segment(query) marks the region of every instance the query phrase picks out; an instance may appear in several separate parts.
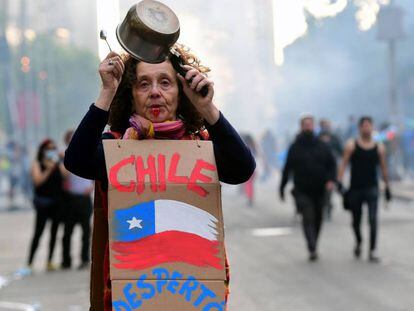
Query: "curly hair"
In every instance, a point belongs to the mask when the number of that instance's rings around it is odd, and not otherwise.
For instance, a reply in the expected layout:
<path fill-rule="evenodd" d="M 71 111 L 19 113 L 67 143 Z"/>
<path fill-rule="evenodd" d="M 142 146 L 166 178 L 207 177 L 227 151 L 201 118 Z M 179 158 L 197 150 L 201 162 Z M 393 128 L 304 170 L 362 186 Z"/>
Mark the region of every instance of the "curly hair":
<path fill-rule="evenodd" d="M 128 55 L 123 55 L 123 58 L 125 68 L 122 79 L 111 105 L 109 113 L 109 123 L 111 131 L 119 132 L 123 134 L 129 126 L 129 119 L 133 110 L 133 101 L 132 90 L 137 78 L 136 71 L 137 66 L 140 61 Z M 177 109 L 177 117 L 183 121 L 186 127 L 187 134 L 194 133 L 203 129 L 204 125 L 204 119 L 192 104 L 183 91 L 181 83 L 177 78 L 179 90 L 179 96 L 180 100 Z M 190 50 L 190 49 L 181 44 L 176 44 L 173 48 L 178 52 L 186 65 L 189 65 L 205 74 L 211 70 L 207 67 L 203 66 L 200 61 Z"/>

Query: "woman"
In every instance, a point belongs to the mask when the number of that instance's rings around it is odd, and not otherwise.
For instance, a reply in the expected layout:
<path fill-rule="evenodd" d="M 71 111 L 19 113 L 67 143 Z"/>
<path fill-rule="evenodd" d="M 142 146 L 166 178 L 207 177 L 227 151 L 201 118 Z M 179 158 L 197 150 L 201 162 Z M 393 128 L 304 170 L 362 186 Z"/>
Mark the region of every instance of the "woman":
<path fill-rule="evenodd" d="M 36 212 L 36 217 L 35 228 L 30 250 L 28 261 L 28 268 L 32 266 L 33 261 L 39 242 L 41 236 L 44 230 L 47 221 L 50 220 L 51 224 L 47 270 L 55 270 L 52 260 L 60 218 L 61 208 L 60 202 L 63 192 L 63 180 L 62 175 L 64 171 L 63 165 L 60 162 L 60 158 L 55 144 L 52 140 L 48 139 L 41 143 L 38 149 L 37 156 L 32 166 L 31 175 L 34 187 L 34 197 L 33 201 Z"/>
<path fill-rule="evenodd" d="M 101 90 L 96 103 L 92 105 L 76 131 L 66 152 L 65 163 L 67 169 L 80 176 L 98 181 L 94 209 L 94 226 L 92 252 L 91 310 L 111 310 L 111 302 L 109 272 L 107 212 L 106 198 L 107 194 L 107 182 L 102 139 L 112 138 L 143 139 L 151 138 L 160 139 L 205 139 L 208 135 L 213 144 L 220 181 L 233 184 L 241 183 L 249 179 L 255 168 L 255 162 L 249 150 L 242 141 L 239 136 L 213 103 L 214 88 L 212 82 L 205 75 L 209 68 L 201 66 L 198 60 L 186 50 L 177 46 L 178 51 L 186 63 L 186 77 L 178 75 L 169 60 L 159 64 L 151 64 L 138 61 L 128 56 L 123 59 L 116 53 L 111 53 L 100 63 L 99 70 L 102 82 Z M 204 86 L 208 86 L 208 94 L 204 97 L 198 93 Z M 112 132 L 100 136 L 108 122 Z M 208 132 L 204 131 L 204 124 Z"/>

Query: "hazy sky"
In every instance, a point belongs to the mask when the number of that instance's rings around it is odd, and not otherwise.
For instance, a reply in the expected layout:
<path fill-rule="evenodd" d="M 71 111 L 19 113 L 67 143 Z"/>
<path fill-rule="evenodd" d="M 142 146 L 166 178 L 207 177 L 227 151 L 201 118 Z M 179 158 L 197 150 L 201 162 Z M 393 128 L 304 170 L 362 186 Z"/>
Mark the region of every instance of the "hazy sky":
<path fill-rule="evenodd" d="M 342 12 L 352 2 L 359 8 L 355 17 L 358 23 L 359 29 L 363 31 L 369 30 L 374 24 L 376 20 L 376 16 L 379 10 L 381 5 L 385 5 L 389 4 L 390 0 L 309 0 L 273 0 L 274 31 L 275 55 L 275 64 L 282 65 L 284 61 L 284 56 L 283 49 L 294 42 L 298 38 L 306 34 L 308 27 L 305 13 L 310 14 L 318 19 L 332 17 Z"/>
<path fill-rule="evenodd" d="M 305 12 L 313 16 L 320 19 L 328 17 L 332 17 L 343 11 L 351 2 L 359 8 L 356 16 L 360 30 L 365 31 L 370 29 L 376 21 L 376 17 L 381 5 L 385 5 L 389 4 L 390 0 L 288 0 L 272 0 L 273 4 L 275 59 L 276 64 L 280 65 L 283 64 L 283 49 L 294 42 L 298 38 L 306 34 L 307 28 L 306 17 Z M 98 29 L 103 28 L 111 29 L 115 27 L 120 18 L 120 7 L 127 7 L 136 1 L 120 0 L 97 0 L 98 12 Z M 172 0 L 163 1 L 168 5 L 174 5 L 176 1 Z M 100 52 L 101 56 L 106 52 L 105 47 L 101 44 Z M 111 32 L 109 36 L 109 41 L 116 41 Z M 219 1 L 215 0 L 219 6 Z M 112 43 L 117 46 L 116 42 Z"/>

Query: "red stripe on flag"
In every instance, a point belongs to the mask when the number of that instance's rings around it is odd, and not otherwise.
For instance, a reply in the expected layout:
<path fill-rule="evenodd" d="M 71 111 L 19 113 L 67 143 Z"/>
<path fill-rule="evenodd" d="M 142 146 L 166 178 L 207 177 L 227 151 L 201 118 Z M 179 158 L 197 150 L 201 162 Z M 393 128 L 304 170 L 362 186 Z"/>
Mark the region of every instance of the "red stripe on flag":
<path fill-rule="evenodd" d="M 201 267 L 212 267 L 218 269 L 222 269 L 222 264 L 221 260 L 218 256 L 219 248 L 219 242 L 209 240 L 194 234 L 178 231 L 165 231 L 136 241 L 128 242 L 113 242 L 111 245 L 112 250 L 118 253 L 115 257 L 119 262 L 113 265 L 119 269 L 141 270 L 165 263 L 179 262 Z"/>

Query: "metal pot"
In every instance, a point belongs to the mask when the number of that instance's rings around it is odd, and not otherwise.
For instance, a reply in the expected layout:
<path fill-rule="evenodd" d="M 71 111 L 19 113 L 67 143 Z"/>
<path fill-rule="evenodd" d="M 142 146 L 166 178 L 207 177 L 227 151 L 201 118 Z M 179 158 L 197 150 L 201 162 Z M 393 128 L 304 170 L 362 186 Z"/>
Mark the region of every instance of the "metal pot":
<path fill-rule="evenodd" d="M 116 31 L 117 38 L 120 44 L 130 55 L 139 60 L 150 63 L 161 63 L 170 55 L 170 49 L 178 39 L 180 32 L 179 20 L 173 11 L 165 5 L 157 1 L 151 0 L 143 0 L 130 8 L 123 22 L 118 25 Z"/>

